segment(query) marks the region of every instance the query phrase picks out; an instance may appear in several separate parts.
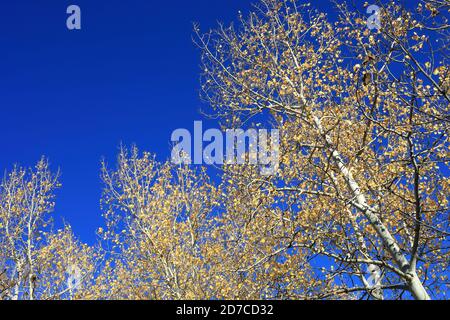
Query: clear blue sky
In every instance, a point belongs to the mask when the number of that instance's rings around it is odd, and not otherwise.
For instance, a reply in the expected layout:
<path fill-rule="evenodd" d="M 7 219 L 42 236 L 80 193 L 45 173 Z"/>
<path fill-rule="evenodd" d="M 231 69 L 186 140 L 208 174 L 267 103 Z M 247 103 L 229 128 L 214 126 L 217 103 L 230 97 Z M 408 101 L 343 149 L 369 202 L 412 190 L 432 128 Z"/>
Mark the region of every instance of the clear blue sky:
<path fill-rule="evenodd" d="M 198 97 L 199 81 L 199 53 L 191 42 L 192 22 L 197 21 L 205 28 L 215 27 L 217 19 L 228 23 L 235 18 L 239 9 L 248 9 L 249 3 L 239 0 L 150 1 L 146 0 L 116 1 L 82 0 L 66 1 L 44 0 L 17 0 L 0 2 L 0 169 L 2 173 L 16 163 L 31 167 L 43 154 L 48 157 L 54 169 L 61 168 L 63 188 L 57 193 L 56 222 L 61 222 L 62 217 L 73 226 L 75 232 L 84 241 L 93 242 L 95 229 L 103 223 L 99 206 L 101 187 L 99 176 L 100 161 L 103 156 L 113 165 L 120 142 L 128 145 L 135 143 L 141 148 L 158 154 L 162 161 L 170 155 L 169 141 L 171 132 L 178 127 L 192 128 L 193 121 L 201 119 L 198 110 L 202 106 Z M 66 27 L 66 8 L 71 4 L 79 5 L 82 12 L 82 31 L 69 31 Z"/>
<path fill-rule="evenodd" d="M 113 165 L 119 144 L 129 145 L 136 143 L 139 148 L 156 153 L 161 161 L 170 155 L 169 141 L 171 132 L 178 127 L 192 128 L 194 120 L 203 119 L 198 112 L 202 105 L 198 95 L 199 85 L 199 53 L 192 43 L 192 22 L 199 22 L 203 30 L 216 26 L 218 20 L 228 23 L 236 18 L 238 10 L 248 11 L 251 2 L 242 0 L 184 0 L 160 1 L 138 0 L 75 0 L 71 1 L 53 0 L 16 0 L 0 2 L 0 171 L 8 170 L 15 163 L 31 167 L 43 154 L 49 158 L 53 169 L 61 168 L 63 188 L 58 192 L 55 220 L 60 223 L 63 216 L 84 242 L 93 243 L 95 229 L 103 223 L 99 203 L 102 188 L 99 176 L 100 160 L 104 157 Z M 82 13 L 82 31 L 69 31 L 66 27 L 66 8 L 72 4 L 80 5 Z M 328 1 L 320 1 L 316 6 L 332 10 Z"/>

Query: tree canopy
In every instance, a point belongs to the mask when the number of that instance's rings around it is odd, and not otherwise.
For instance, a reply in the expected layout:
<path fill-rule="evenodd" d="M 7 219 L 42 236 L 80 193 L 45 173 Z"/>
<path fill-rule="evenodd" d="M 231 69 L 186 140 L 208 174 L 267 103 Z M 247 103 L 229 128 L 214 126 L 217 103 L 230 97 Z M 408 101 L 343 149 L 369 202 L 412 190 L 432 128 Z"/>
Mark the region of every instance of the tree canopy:
<path fill-rule="evenodd" d="M 101 202 L 106 227 L 98 230 L 99 245 L 90 247 L 80 242 L 68 226 L 61 230 L 52 231 L 50 217 L 54 204 L 54 190 L 59 187 L 58 176 L 51 173 L 46 160 L 41 160 L 33 170 L 17 168 L 5 176 L 0 187 L 0 297 L 6 299 L 408 299 L 445 298 L 448 289 L 449 241 L 450 154 L 449 149 L 450 90 L 448 0 L 423 0 L 403 5 L 398 1 L 379 1 L 379 28 L 369 29 L 366 11 L 355 10 L 347 4 L 334 4 L 339 14 L 336 21 L 302 1 L 286 0 L 260 0 L 249 15 L 240 14 L 237 23 L 204 33 L 196 24 L 194 40 L 201 54 L 201 96 L 208 106 L 207 112 L 218 118 L 222 128 L 236 128 L 249 123 L 256 127 L 274 127 L 280 130 L 280 163 L 274 175 L 262 175 L 254 164 L 223 165 L 215 177 L 203 166 L 158 163 L 150 152 L 140 153 L 136 147 L 121 149 L 116 168 L 102 163 L 101 174 L 104 187 Z M 75 287 L 67 283 L 68 274 L 77 276 Z"/>

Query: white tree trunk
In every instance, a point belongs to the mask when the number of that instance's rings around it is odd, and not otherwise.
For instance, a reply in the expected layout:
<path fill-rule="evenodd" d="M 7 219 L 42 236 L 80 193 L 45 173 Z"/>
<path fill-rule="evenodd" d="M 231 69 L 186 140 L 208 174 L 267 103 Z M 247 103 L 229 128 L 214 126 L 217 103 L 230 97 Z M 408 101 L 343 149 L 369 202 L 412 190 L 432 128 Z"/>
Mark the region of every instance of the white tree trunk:
<path fill-rule="evenodd" d="M 405 279 L 408 288 L 416 299 L 421 300 L 430 300 L 430 297 L 423 286 L 415 271 L 411 270 L 411 266 L 406 258 L 402 253 L 395 239 L 386 227 L 378 217 L 375 210 L 368 205 L 365 196 L 362 192 L 358 184 L 350 171 L 346 166 L 342 158 L 337 150 L 333 148 L 331 139 L 323 130 L 320 119 L 318 117 L 314 117 L 314 121 L 320 134 L 323 136 L 327 145 L 330 149 L 334 160 L 337 164 L 340 171 L 347 183 L 353 195 L 355 200 L 351 202 L 352 205 L 363 213 L 382 240 L 387 249 L 400 269 L 410 277 Z"/>

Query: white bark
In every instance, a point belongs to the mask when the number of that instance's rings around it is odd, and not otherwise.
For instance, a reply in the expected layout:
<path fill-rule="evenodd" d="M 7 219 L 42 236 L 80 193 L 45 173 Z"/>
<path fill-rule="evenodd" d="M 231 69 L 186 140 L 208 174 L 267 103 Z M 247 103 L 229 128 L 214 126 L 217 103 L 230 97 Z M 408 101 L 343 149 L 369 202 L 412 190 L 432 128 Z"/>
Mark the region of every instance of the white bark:
<path fill-rule="evenodd" d="M 409 262 L 403 254 L 395 239 L 386 227 L 378 217 L 376 211 L 368 205 L 365 195 L 362 193 L 360 188 L 349 169 L 346 166 L 338 151 L 334 148 L 330 137 L 323 130 L 320 119 L 318 117 L 314 117 L 314 121 L 318 131 L 322 135 L 332 154 L 333 159 L 336 163 L 347 184 L 353 195 L 355 200 L 351 202 L 354 207 L 361 211 L 375 230 L 383 242 L 388 251 L 397 265 L 408 277 L 406 280 L 407 287 L 415 298 L 419 300 L 429 300 L 430 297 L 423 286 L 415 271 L 411 269 Z"/>

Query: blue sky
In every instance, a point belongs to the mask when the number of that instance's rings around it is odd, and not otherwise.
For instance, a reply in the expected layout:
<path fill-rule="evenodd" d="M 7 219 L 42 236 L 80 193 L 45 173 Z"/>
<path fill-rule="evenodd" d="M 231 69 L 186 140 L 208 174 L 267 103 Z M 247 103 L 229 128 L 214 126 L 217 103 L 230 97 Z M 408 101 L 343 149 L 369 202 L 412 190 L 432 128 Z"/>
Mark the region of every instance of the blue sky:
<path fill-rule="evenodd" d="M 84 241 L 93 242 L 95 230 L 102 222 L 99 204 L 101 185 L 99 177 L 100 160 L 103 156 L 113 165 L 120 142 L 128 145 L 135 143 L 141 148 L 158 154 L 161 161 L 170 155 L 169 141 L 171 132 L 178 127 L 192 127 L 193 121 L 201 118 L 198 112 L 201 105 L 198 95 L 199 55 L 191 40 L 193 21 L 198 21 L 205 29 L 214 26 L 217 19 L 231 22 L 239 9 L 246 9 L 244 1 L 235 0 L 211 1 L 202 0 L 188 1 L 82 1 L 19 0 L 0 2 L 0 107 L 1 113 L 0 138 L 0 170 L 10 169 L 15 162 L 30 167 L 44 154 L 48 157 L 54 169 L 61 168 L 63 188 L 57 193 L 56 222 L 64 217 Z M 66 8 L 71 4 L 79 4 L 82 14 L 82 31 L 69 31 L 66 27 Z"/>
<path fill-rule="evenodd" d="M 99 205 L 102 186 L 99 177 L 100 160 L 105 157 L 110 164 L 114 164 L 119 144 L 130 145 L 134 143 L 140 148 L 157 154 L 161 161 L 170 155 L 170 133 L 178 127 L 191 128 L 194 120 L 203 119 L 198 111 L 202 106 L 199 96 L 199 52 L 192 43 L 192 22 L 199 22 L 203 30 L 215 27 L 218 20 L 228 23 L 236 18 L 238 10 L 248 12 L 251 1 L 235 0 L 150 1 L 146 0 L 117 1 L 83 0 L 64 1 L 48 0 L 16 0 L 0 2 L 0 171 L 8 170 L 16 163 L 31 167 L 43 154 L 49 158 L 53 169 L 61 168 L 63 188 L 58 191 L 55 220 L 60 223 L 63 216 L 84 242 L 92 243 L 95 239 L 94 232 L 103 222 Z M 66 8 L 73 3 L 80 6 L 82 14 L 82 31 L 69 31 L 66 27 Z M 327 10 L 333 9 L 327 0 L 314 4 Z"/>

